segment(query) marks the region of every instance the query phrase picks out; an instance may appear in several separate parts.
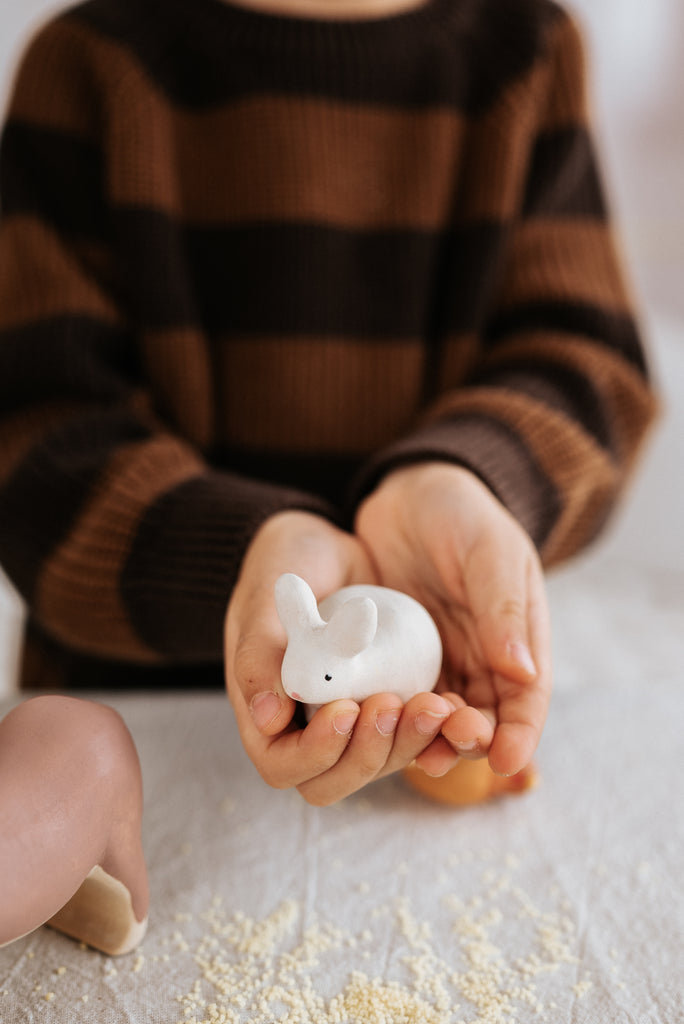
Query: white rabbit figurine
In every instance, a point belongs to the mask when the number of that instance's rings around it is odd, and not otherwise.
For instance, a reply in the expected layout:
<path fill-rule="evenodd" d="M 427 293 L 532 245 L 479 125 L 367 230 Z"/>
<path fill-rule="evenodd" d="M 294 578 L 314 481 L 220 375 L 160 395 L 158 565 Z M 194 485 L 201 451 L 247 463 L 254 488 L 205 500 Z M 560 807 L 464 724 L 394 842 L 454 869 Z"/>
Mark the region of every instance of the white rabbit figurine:
<path fill-rule="evenodd" d="M 289 639 L 281 670 L 283 686 L 288 695 L 305 704 L 320 705 L 341 698 L 349 698 L 359 702 L 376 692 L 393 692 L 405 702 L 417 693 L 433 690 L 439 676 L 442 659 L 442 645 L 436 625 L 424 607 L 410 596 L 385 587 L 366 585 L 347 586 L 323 600 L 319 607 L 308 583 L 292 573 L 285 573 L 275 583 L 275 602 L 280 619 Z"/>

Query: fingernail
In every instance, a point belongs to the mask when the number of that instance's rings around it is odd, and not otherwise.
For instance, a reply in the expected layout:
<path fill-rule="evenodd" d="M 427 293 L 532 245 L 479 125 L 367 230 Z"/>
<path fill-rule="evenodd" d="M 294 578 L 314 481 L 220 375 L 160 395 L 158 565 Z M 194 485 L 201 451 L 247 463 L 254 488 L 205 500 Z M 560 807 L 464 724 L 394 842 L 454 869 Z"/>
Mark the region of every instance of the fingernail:
<path fill-rule="evenodd" d="M 379 733 L 386 736 L 393 734 L 395 730 L 400 716 L 398 711 L 385 711 L 377 713 L 375 721 L 376 727 Z"/>
<path fill-rule="evenodd" d="M 469 753 L 479 749 L 479 740 L 475 739 L 476 740 L 456 742 L 457 751 Z"/>
<path fill-rule="evenodd" d="M 427 711 L 421 711 L 417 716 L 415 720 L 415 725 L 416 731 L 425 736 L 431 735 L 437 732 L 441 725 L 448 716 L 441 713 L 435 713 Z"/>
<path fill-rule="evenodd" d="M 528 675 L 535 677 L 537 674 L 537 668 L 528 647 L 524 644 L 519 642 L 511 642 L 508 647 L 509 654 L 512 660 L 522 667 Z"/>
<path fill-rule="evenodd" d="M 440 771 L 428 771 L 424 769 L 421 769 L 425 775 L 435 779 L 444 777 L 455 765 L 451 765 Z"/>
<path fill-rule="evenodd" d="M 336 732 L 341 735 L 347 735 L 351 733 L 359 713 L 358 711 L 342 712 L 333 718 L 333 725 Z"/>
<path fill-rule="evenodd" d="M 256 695 L 252 700 L 250 706 L 250 711 L 256 726 L 261 731 L 267 728 L 279 714 L 282 707 L 282 701 L 278 694 L 274 692 L 264 692 Z"/>

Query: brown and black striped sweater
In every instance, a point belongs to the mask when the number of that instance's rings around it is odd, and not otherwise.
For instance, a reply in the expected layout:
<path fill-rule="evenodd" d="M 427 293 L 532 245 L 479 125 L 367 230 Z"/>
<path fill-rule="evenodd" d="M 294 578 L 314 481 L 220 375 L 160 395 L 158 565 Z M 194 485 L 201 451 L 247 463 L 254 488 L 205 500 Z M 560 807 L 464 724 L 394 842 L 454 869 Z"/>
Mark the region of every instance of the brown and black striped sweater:
<path fill-rule="evenodd" d="M 91 0 L 60 15 L 36 36 L 20 65 L 1 149 L 0 308 L 0 560 L 31 611 L 24 680 L 73 683 L 202 681 L 220 677 L 223 613 L 246 546 L 263 519 L 278 510 L 301 507 L 348 523 L 357 502 L 387 471 L 410 460 L 439 459 L 465 465 L 479 475 L 526 527 L 548 565 L 571 555 L 596 536 L 625 480 L 654 407 L 643 356 L 612 239 L 587 122 L 582 50 L 574 23 L 551 0 L 429 0 L 420 8 L 378 19 L 341 21 L 271 16 L 213 0 Z"/>

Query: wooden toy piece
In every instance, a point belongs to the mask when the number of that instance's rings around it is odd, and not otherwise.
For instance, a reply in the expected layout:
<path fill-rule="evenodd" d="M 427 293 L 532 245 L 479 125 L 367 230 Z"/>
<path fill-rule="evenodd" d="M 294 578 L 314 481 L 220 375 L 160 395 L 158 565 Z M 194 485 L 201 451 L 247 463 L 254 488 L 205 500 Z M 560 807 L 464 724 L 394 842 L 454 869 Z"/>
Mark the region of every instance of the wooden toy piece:
<path fill-rule="evenodd" d="M 147 875 L 141 844 L 142 790 L 140 767 L 134 743 L 121 717 L 114 710 L 95 702 L 60 696 L 41 696 L 21 703 L 0 722 L 0 945 L 7 944 L 45 923 L 112 956 L 128 952 L 140 942 L 146 930 L 149 897 Z"/>
<path fill-rule="evenodd" d="M 135 916 L 130 892 L 123 883 L 112 877 L 99 866 L 94 866 L 75 894 L 63 908 L 46 923 L 51 927 L 110 955 L 120 955 L 131 951 L 141 943 L 147 928 L 147 917 L 139 922 Z"/>
<path fill-rule="evenodd" d="M 320 705 L 343 697 L 360 702 L 376 692 L 393 692 L 405 702 L 417 693 L 433 690 L 441 670 L 442 646 L 437 626 L 422 605 L 408 595 L 384 587 L 361 585 L 345 587 L 323 600 L 319 607 L 309 585 L 298 576 L 287 572 L 278 579 L 275 586 L 276 608 L 288 637 L 288 643 L 281 670 L 283 687 L 290 696 L 304 704 Z"/>
<path fill-rule="evenodd" d="M 462 758 L 445 775 L 438 777 L 429 776 L 416 765 L 411 765 L 404 769 L 402 773 L 404 779 L 411 788 L 435 801 L 452 806 L 464 806 L 484 802 L 493 798 L 509 794 L 521 793 L 536 787 L 540 781 L 535 765 L 530 765 L 514 776 L 502 777 L 495 774 L 491 769 L 486 759 L 472 760 Z"/>

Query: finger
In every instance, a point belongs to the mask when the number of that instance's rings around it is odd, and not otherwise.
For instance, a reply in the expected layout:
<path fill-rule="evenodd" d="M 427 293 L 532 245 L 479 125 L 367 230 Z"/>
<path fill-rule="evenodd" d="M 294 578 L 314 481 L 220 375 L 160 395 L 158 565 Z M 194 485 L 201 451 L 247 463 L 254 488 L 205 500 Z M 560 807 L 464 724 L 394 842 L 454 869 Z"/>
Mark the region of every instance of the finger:
<path fill-rule="evenodd" d="M 434 777 L 440 777 L 444 775 L 459 762 L 461 758 L 441 735 L 435 738 L 414 760 L 414 764 L 428 775 Z"/>
<path fill-rule="evenodd" d="M 486 662 L 495 672 L 523 683 L 532 683 L 537 677 L 539 669 L 532 654 L 529 615 L 529 583 L 535 556 L 531 554 L 528 546 L 515 537 L 517 543 L 511 543 L 511 538 L 507 533 L 490 537 L 488 545 L 481 545 L 471 562 L 465 582 L 471 609 Z"/>
<path fill-rule="evenodd" d="M 528 765 L 537 746 L 548 712 L 552 688 L 551 645 L 550 618 L 542 579 L 533 577 L 531 581 L 528 619 L 531 643 L 538 669 L 537 677 L 531 685 L 516 685 L 514 681 L 499 676 L 494 682 L 499 695 L 498 714 L 498 723 L 489 753 L 490 767 L 499 774 L 511 775 L 516 773 Z"/>
<path fill-rule="evenodd" d="M 530 642 L 533 657 L 538 670 L 538 674 L 541 686 L 550 698 L 552 683 L 552 636 L 551 619 L 542 567 L 538 565 L 531 565 L 528 585 L 528 623 Z"/>
<path fill-rule="evenodd" d="M 317 774 L 298 786 L 301 795 L 310 803 L 320 806 L 328 805 L 347 796 L 378 776 L 386 764 L 394 743 L 394 735 L 402 713 L 402 702 L 395 694 L 376 694 L 364 701 L 348 744 L 339 758 L 326 772 Z"/>
<path fill-rule="evenodd" d="M 413 763 L 430 776 L 439 777 L 443 775 L 459 761 L 459 755 L 440 732 L 415 758 Z M 459 695 L 450 690 L 445 690 L 440 693 L 449 706 L 451 715 L 454 709 L 465 707 L 465 700 Z M 450 714 L 443 721 L 441 728 L 449 721 Z"/>
<path fill-rule="evenodd" d="M 442 727 L 442 734 L 449 744 L 458 755 L 468 759 L 477 759 L 487 755 L 494 736 L 496 723 L 496 716 L 493 709 L 480 709 L 468 706 L 464 706 L 454 710 Z"/>
<path fill-rule="evenodd" d="M 286 645 L 286 636 L 278 618 L 270 588 L 254 594 L 240 606 L 229 611 L 226 633 L 226 647 L 225 666 L 227 690 L 237 716 L 242 734 L 246 719 L 242 709 L 247 708 L 253 724 L 260 733 L 267 736 L 278 735 L 289 723 L 295 710 L 295 702 L 285 694 L 281 680 L 281 667 Z"/>
<path fill-rule="evenodd" d="M 285 692 L 282 686 L 280 672 L 285 648 L 263 634 L 256 633 L 240 637 L 237 645 L 233 664 L 235 680 L 244 704 L 248 709 L 254 724 L 260 733 L 267 736 L 277 735 L 289 722 L 294 712 L 295 703 Z"/>
<path fill-rule="evenodd" d="M 292 728 L 276 737 L 263 737 L 252 727 L 243 738 L 247 752 L 254 762 L 261 776 L 269 785 L 279 789 L 298 787 L 330 770 L 343 755 L 351 739 L 360 711 L 359 705 L 350 700 L 339 700 L 331 703 L 320 709 L 303 730 Z"/>
<path fill-rule="evenodd" d="M 418 694 L 409 700 L 404 707 L 397 729 L 393 746 L 387 761 L 380 774 L 384 776 L 401 769 L 414 761 L 436 740 L 443 725 L 452 710 L 451 704 L 441 695 L 432 692 Z"/>
<path fill-rule="evenodd" d="M 526 693 L 515 698 L 502 701 L 499 710 L 499 721 L 488 755 L 490 767 L 497 774 L 507 776 L 516 774 L 529 764 L 539 741 L 548 708 L 548 701 L 543 693 L 535 689 L 534 693 Z"/>
<path fill-rule="evenodd" d="M 427 774 L 433 777 L 440 777 L 452 768 L 460 760 L 460 756 L 440 732 L 435 738 L 422 752 L 418 754 L 413 763 Z M 450 690 L 445 690 L 440 692 L 452 710 L 466 707 L 463 697 Z M 442 729 L 449 720 L 449 715 L 444 721 Z"/>

